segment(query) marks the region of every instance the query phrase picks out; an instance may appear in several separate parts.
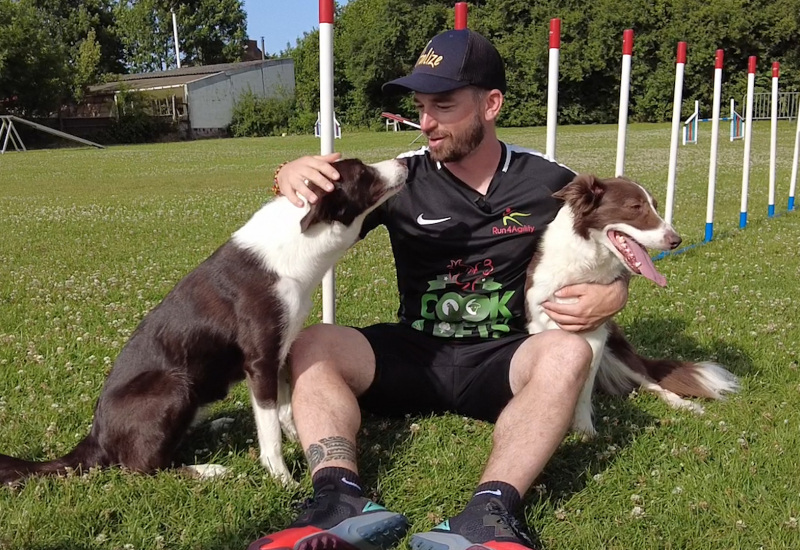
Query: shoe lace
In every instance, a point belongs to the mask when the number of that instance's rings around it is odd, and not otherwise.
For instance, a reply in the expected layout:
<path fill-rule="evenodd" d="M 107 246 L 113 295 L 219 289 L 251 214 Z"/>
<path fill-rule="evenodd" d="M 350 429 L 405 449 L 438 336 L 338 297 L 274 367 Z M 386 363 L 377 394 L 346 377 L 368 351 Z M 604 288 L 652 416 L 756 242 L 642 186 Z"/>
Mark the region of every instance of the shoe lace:
<path fill-rule="evenodd" d="M 524 525 L 499 502 L 490 501 L 487 505 L 487 511 L 496 517 L 499 524 L 508 529 L 513 535 L 522 540 L 530 547 L 533 548 L 534 544 Z"/>
<path fill-rule="evenodd" d="M 305 498 L 304 500 L 292 503 L 292 507 L 295 511 L 300 512 L 305 512 L 317 508 L 319 505 L 321 500 L 323 500 L 327 497 L 327 493 L 322 492 L 313 496 Z"/>

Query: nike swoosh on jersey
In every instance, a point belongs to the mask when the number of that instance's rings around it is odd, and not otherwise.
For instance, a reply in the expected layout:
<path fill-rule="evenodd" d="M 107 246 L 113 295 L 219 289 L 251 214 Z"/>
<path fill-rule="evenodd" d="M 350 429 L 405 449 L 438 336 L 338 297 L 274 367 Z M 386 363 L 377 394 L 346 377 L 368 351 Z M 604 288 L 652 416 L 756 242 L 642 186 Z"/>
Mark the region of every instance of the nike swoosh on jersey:
<path fill-rule="evenodd" d="M 442 218 L 436 219 L 425 219 L 424 214 L 420 214 L 417 218 L 416 221 L 418 224 L 423 226 L 427 225 L 431 225 L 441 223 L 447 221 L 451 219 L 451 217 Z"/>

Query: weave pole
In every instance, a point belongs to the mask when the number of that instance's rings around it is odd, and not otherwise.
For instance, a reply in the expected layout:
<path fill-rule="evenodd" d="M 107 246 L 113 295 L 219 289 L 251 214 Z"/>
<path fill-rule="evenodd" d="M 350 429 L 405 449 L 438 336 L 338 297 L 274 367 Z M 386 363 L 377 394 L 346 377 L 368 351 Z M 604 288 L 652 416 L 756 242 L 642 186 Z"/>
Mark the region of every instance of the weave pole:
<path fill-rule="evenodd" d="M 623 33 L 623 47 L 622 68 L 620 90 L 620 100 L 618 126 L 617 151 L 615 174 L 618 177 L 622 176 L 624 172 L 625 151 L 626 147 L 627 125 L 629 106 L 631 62 L 632 58 L 634 33 L 633 29 L 626 29 Z"/>
<path fill-rule="evenodd" d="M 680 131 L 682 122 L 681 117 L 682 95 L 684 80 L 685 68 L 687 53 L 687 42 L 678 42 L 676 60 L 676 70 L 671 135 L 667 189 L 665 211 L 665 220 L 668 224 L 672 224 L 676 180 L 677 164 L 677 156 L 679 144 Z"/>
<path fill-rule="evenodd" d="M 326 155 L 334 152 L 334 110 L 333 101 L 334 97 L 333 78 L 333 34 L 334 12 L 334 0 L 320 0 L 319 4 L 320 82 L 320 130 L 321 154 Z M 331 268 L 325 273 L 322 283 L 322 319 L 324 323 L 335 323 L 336 294 L 335 285 L 335 268 Z"/>
<path fill-rule="evenodd" d="M 717 49 L 715 58 L 714 87 L 711 144 L 709 167 L 709 173 L 705 235 L 704 242 L 710 242 L 713 237 L 713 225 L 715 192 L 717 169 L 717 159 L 718 149 L 720 116 L 722 75 L 724 55 L 723 50 Z"/>
<path fill-rule="evenodd" d="M 545 156 L 551 160 L 555 160 L 556 150 L 556 137 L 558 102 L 558 87 L 560 48 L 561 19 L 555 18 L 550 20 L 549 37 L 549 58 L 548 81 L 547 104 L 547 123 Z"/>
<path fill-rule="evenodd" d="M 739 228 L 744 229 L 747 225 L 748 199 L 750 172 L 750 161 L 752 138 L 753 101 L 754 93 L 755 76 L 757 64 L 757 58 L 754 56 L 750 56 L 748 62 L 748 69 L 747 92 L 745 117 L 744 140 L 743 167 L 741 200 Z"/>
<path fill-rule="evenodd" d="M 468 6 L 467 2 L 457 2 L 455 5 L 455 30 L 462 30 L 467 28 L 468 14 Z"/>
<path fill-rule="evenodd" d="M 778 110 L 778 86 L 780 67 L 779 62 L 774 62 L 772 66 L 772 90 L 771 113 L 770 153 L 769 178 L 769 190 L 768 217 L 774 217 L 775 213 L 775 195 L 777 164 L 776 162 L 777 152 L 777 132 Z"/>

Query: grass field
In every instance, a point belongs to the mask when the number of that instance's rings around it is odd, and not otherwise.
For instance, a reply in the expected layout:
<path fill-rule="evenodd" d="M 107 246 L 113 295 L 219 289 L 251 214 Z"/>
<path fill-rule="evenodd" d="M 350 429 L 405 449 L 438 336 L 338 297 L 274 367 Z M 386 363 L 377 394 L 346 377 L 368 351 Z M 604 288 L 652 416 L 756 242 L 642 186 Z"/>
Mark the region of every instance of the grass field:
<path fill-rule="evenodd" d="M 768 123 L 755 124 L 749 228 L 738 230 L 743 143 L 720 140 L 714 241 L 658 263 L 670 284 L 665 290 L 640 279 L 632 283 L 630 304 L 617 318 L 635 345 L 646 354 L 723 362 L 743 380 L 742 393 L 724 402 L 707 404 L 704 417 L 672 410 L 650 395 L 596 399 L 598 439 L 587 443 L 569 435 L 527 498 L 526 518 L 547 549 L 800 549 L 800 376 L 800 316 L 796 302 L 800 277 L 800 215 L 786 212 L 795 125 L 780 126 L 777 217 L 767 220 Z M 70 450 L 89 430 L 95 398 L 114 358 L 143 315 L 185 274 L 217 247 L 270 196 L 271 174 L 279 162 L 319 150 L 312 137 L 285 137 L 5 154 L 0 164 L 0 452 L 32 459 L 53 458 Z M 0 488 L 0 549 L 239 549 L 264 532 L 283 528 L 293 517 L 292 503 L 308 495 L 310 485 L 300 448 L 290 444 L 284 451 L 300 487 L 287 490 L 266 476 L 258 463 L 254 424 L 243 385 L 211 412 L 236 419 L 230 431 L 213 433 L 206 422 L 194 431 L 181 452 L 184 462 L 218 462 L 233 468 L 232 476 L 207 482 L 185 478 L 170 470 L 150 477 L 112 470 L 58 479 L 34 479 L 17 488 Z M 372 494 L 391 509 L 407 513 L 415 531 L 428 529 L 466 503 L 490 449 L 492 425 L 452 415 L 388 421 L 369 417 L 359 439 L 363 478 Z M 355 325 L 393 320 L 397 297 L 387 234 L 379 229 L 354 248 L 338 266 L 338 323 Z M 710 124 L 700 128 L 700 145 L 681 147 L 674 223 L 688 245 L 703 242 Z M 663 207 L 669 148 L 668 125 L 631 125 L 625 173 L 651 188 Z M 585 126 L 559 129 L 558 160 L 577 170 L 613 175 L 617 127 Z M 406 151 L 416 133 L 354 133 L 335 143 L 338 150 L 373 162 Z M 501 130 L 505 140 L 543 151 L 544 128 Z M 309 322 L 319 319 L 318 305 Z"/>

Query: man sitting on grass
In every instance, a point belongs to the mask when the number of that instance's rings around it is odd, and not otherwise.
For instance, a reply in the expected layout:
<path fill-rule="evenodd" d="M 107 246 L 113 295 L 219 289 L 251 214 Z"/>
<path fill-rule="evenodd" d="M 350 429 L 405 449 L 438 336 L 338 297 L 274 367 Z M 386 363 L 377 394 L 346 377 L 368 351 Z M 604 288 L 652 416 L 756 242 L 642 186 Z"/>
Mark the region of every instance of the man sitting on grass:
<path fill-rule="evenodd" d="M 314 494 L 303 513 L 286 529 L 252 542 L 250 550 L 387 549 L 404 536 L 409 524 L 403 515 L 388 511 L 364 497 L 357 467 L 356 435 L 361 423 L 360 407 L 385 416 L 449 411 L 495 423 L 492 453 L 470 501 L 461 512 L 429 531 L 411 536 L 411 544 L 416 550 L 520 549 L 534 545 L 515 515 L 524 495 L 558 447 L 567 431 L 593 355 L 589 346 L 577 332 L 594 329 L 621 310 L 627 301 L 627 283 L 623 279 L 609 285 L 574 285 L 558 292 L 571 303 L 546 303 L 544 307 L 561 328 L 530 336 L 525 332 L 524 289 L 526 269 L 543 229 L 555 216 L 560 204 L 550 195 L 572 180 L 575 172 L 540 155 L 499 141 L 495 125 L 506 89 L 504 64 L 492 43 L 470 29 L 440 33 L 427 44 L 410 75 L 384 84 L 384 92 L 413 92 L 428 147 L 403 155 L 410 169 L 406 188 L 367 217 L 363 234 L 382 223 L 388 229 L 395 259 L 400 303 L 397 322 L 359 328 L 319 324 L 304 330 L 290 351 L 294 417 L 312 477 Z M 302 207 L 301 197 L 315 202 L 315 187 L 330 193 L 338 176 L 333 155 L 300 158 L 283 166 L 275 177 L 280 192 Z"/>

